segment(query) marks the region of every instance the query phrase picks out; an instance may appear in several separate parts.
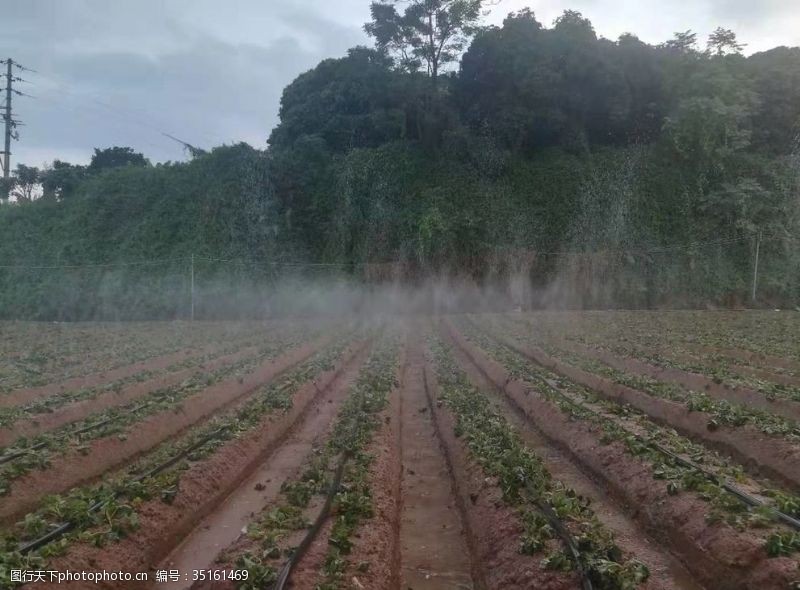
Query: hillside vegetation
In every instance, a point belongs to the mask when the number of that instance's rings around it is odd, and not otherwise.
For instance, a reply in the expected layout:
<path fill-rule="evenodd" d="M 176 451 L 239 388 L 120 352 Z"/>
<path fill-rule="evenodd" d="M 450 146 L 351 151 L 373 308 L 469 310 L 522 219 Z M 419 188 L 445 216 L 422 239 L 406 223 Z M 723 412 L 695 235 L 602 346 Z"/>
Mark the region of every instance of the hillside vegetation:
<path fill-rule="evenodd" d="M 88 168 L 56 162 L 26 184 L 18 171 L 17 202 L 0 207 L 0 258 L 6 265 L 55 266 L 176 258 L 155 264 L 79 269 L 0 269 L 0 313 L 7 318 L 176 317 L 185 314 L 189 257 L 261 262 L 248 265 L 205 260 L 197 287 L 221 293 L 219 285 L 264 286 L 280 275 L 273 263 L 338 263 L 338 272 L 361 280 L 366 262 L 410 282 L 441 274 L 504 285 L 524 283 L 514 296 L 522 305 L 626 306 L 737 305 L 750 302 L 756 244 L 759 249 L 759 303 L 797 306 L 800 293 L 800 48 L 781 47 L 746 57 L 732 32 L 718 29 L 703 50 L 690 31 L 655 47 L 627 34 L 614 41 L 598 37 L 588 19 L 568 10 L 548 29 L 529 10 L 509 15 L 500 27 L 479 27 L 480 1 L 439 0 L 436 27 L 443 51 L 431 53 L 419 41 L 425 3 L 375 4 L 367 30 L 376 40 L 375 48 L 355 47 L 344 57 L 325 60 L 293 81 L 283 92 L 279 121 L 264 152 L 243 144 L 218 147 L 187 162 L 154 165 L 128 149 L 98 150 Z M 43 186 L 41 198 L 31 198 L 34 182 Z"/>

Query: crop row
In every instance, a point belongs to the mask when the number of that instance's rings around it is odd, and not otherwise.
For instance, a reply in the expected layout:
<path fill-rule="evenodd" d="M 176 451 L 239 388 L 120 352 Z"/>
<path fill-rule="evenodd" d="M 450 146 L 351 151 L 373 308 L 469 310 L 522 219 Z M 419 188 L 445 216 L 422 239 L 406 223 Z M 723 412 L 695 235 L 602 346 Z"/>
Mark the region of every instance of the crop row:
<path fill-rule="evenodd" d="M 60 324 L 53 328 L 39 324 L 1 323 L 3 352 L 0 356 L 0 393 L 26 387 L 40 386 L 54 380 L 107 371 L 118 367 L 182 349 L 196 349 L 208 342 L 214 342 L 267 333 L 270 325 L 200 324 L 162 324 L 156 323 L 124 324 L 108 326 L 101 324 L 76 325 Z"/>
<path fill-rule="evenodd" d="M 505 326 L 512 326 L 518 330 L 523 330 L 530 336 L 534 336 L 541 347 L 552 346 L 570 350 L 586 356 L 600 356 L 604 353 L 615 355 L 621 359 L 634 359 L 657 369 L 667 369 L 686 374 L 685 381 L 691 381 L 699 388 L 704 379 L 708 387 L 747 391 L 762 395 L 767 400 L 777 400 L 800 401 L 800 380 L 784 370 L 768 370 L 742 366 L 733 360 L 719 353 L 700 353 L 687 347 L 685 343 L 659 335 L 626 333 L 615 339 L 603 336 L 603 328 L 596 332 L 586 332 L 568 327 L 560 329 L 558 324 L 543 321 L 539 316 L 522 316 L 515 319 L 510 316 L 495 316 Z"/>
<path fill-rule="evenodd" d="M 192 397 L 201 393 L 207 388 L 227 377 L 246 375 L 267 359 L 271 359 L 296 342 L 294 335 L 267 343 L 253 356 L 205 374 L 196 374 L 181 384 L 153 392 L 142 401 L 138 401 L 126 406 L 111 408 L 53 431 L 41 434 L 30 439 L 22 439 L 6 449 L 3 456 L 16 455 L 17 459 L 0 465 L 0 495 L 8 493 L 13 480 L 35 468 L 46 469 L 55 455 L 62 455 L 71 451 L 88 452 L 90 441 L 114 435 L 124 438 L 128 429 L 148 416 L 170 410 L 184 403 L 190 403 Z"/>
<path fill-rule="evenodd" d="M 229 441 L 235 440 L 252 431 L 274 412 L 289 412 L 293 396 L 304 383 L 331 367 L 347 345 L 347 340 L 341 338 L 299 365 L 276 382 L 258 390 L 244 403 L 191 429 L 177 439 L 162 444 L 125 470 L 109 477 L 100 484 L 75 488 L 63 494 L 48 497 L 39 509 L 30 513 L 17 525 L 4 533 L 0 540 L 0 572 L 8 572 L 10 568 L 33 569 L 43 567 L 46 560 L 64 553 L 72 543 L 83 542 L 100 545 L 116 541 L 138 528 L 137 509 L 146 502 L 159 499 L 170 504 L 180 492 L 180 475 L 194 463 L 208 458 Z M 23 553 L 20 548 L 66 523 L 73 525 L 67 534 L 37 550 Z M 167 469 L 156 471 L 156 467 L 168 465 Z M 9 581 L 0 579 L 0 585 Z"/>
<path fill-rule="evenodd" d="M 331 433 L 325 444 L 313 451 L 300 475 L 283 483 L 280 496 L 248 526 L 246 547 L 223 554 L 223 561 L 233 561 L 237 567 L 248 570 L 247 580 L 239 582 L 240 588 L 257 590 L 275 582 L 279 573 L 280 560 L 285 556 L 296 560 L 295 550 L 297 535 L 311 527 L 307 515 L 313 499 L 333 491 L 332 508 L 334 518 L 328 538 L 328 547 L 321 574 L 323 579 L 315 587 L 321 590 L 334 590 L 342 586 L 344 573 L 348 567 L 347 557 L 352 547 L 354 532 L 363 521 L 373 515 L 369 468 L 374 458 L 366 449 L 381 423 L 379 416 L 386 407 L 390 391 L 397 385 L 396 372 L 398 346 L 396 337 L 388 336 L 379 342 L 362 368 L 356 381 L 339 411 Z M 338 478 L 338 489 L 331 489 Z"/>
<path fill-rule="evenodd" d="M 800 315 L 796 313 L 752 312 L 727 312 L 717 313 L 695 312 L 580 312 L 559 314 L 526 314 L 522 317 L 542 332 L 563 335 L 568 338 L 581 338 L 593 343 L 611 343 L 637 344 L 667 353 L 675 349 L 702 356 L 710 355 L 716 359 L 734 361 L 746 358 L 759 357 L 766 361 L 779 358 L 776 368 L 800 367 L 800 350 L 796 337 L 800 324 Z"/>
<path fill-rule="evenodd" d="M 553 478 L 540 458 L 529 449 L 519 435 L 482 392 L 472 385 L 467 377 L 454 361 L 447 347 L 439 339 L 430 343 L 440 389 L 440 397 L 456 418 L 456 435 L 463 438 L 472 456 L 482 467 L 487 476 L 497 479 L 505 502 L 517 510 L 524 529 L 519 546 L 520 552 L 530 555 L 544 553 L 543 565 L 548 569 L 584 571 L 598 589 L 633 588 L 649 578 L 648 568 L 633 556 L 625 555 L 615 541 L 613 533 L 597 518 L 587 500 L 562 482 Z M 560 532 L 559 522 L 563 524 L 573 542 L 568 542 Z"/>
<path fill-rule="evenodd" d="M 665 482 L 667 492 L 672 496 L 688 491 L 709 504 L 708 519 L 710 523 L 722 521 L 738 529 L 751 528 L 764 531 L 766 551 L 773 556 L 785 554 L 790 547 L 778 548 L 776 542 L 785 532 L 776 525 L 776 510 L 795 518 L 800 518 L 800 497 L 748 478 L 740 467 L 669 429 L 658 426 L 643 414 L 631 408 L 600 399 L 592 392 L 543 368 L 532 364 L 514 351 L 476 332 L 469 332 L 467 336 L 505 368 L 513 378 L 522 380 L 572 419 L 586 421 L 598 426 L 602 434 L 599 442 L 604 445 L 618 440 L 629 455 L 649 464 L 653 478 Z M 763 498 L 762 507 L 753 508 L 725 489 L 725 485 L 729 480 Z M 683 458 L 686 462 L 675 461 L 675 456 Z M 707 474 L 709 469 L 715 474 L 711 479 Z M 692 463 L 703 468 L 691 467 Z"/>
<path fill-rule="evenodd" d="M 251 336 L 204 352 L 197 356 L 188 356 L 162 369 L 146 369 L 129 376 L 96 386 L 71 389 L 36 399 L 28 403 L 0 408 L 0 428 L 8 428 L 20 419 L 33 417 L 38 414 L 49 413 L 68 404 L 80 401 L 92 400 L 106 393 L 118 393 L 126 386 L 136 383 L 141 383 L 160 375 L 195 367 L 200 371 L 203 364 L 219 357 L 231 354 L 237 351 L 261 345 L 266 340 L 273 341 L 285 338 L 286 329 L 265 338 L 264 334 Z M 259 349 L 254 349 L 253 355 L 257 354 Z M 295 335 L 302 336 L 299 332 L 295 331 Z"/>
<path fill-rule="evenodd" d="M 520 341 L 533 344 L 539 347 L 552 357 L 560 359 L 587 372 L 603 376 L 618 384 L 630 387 L 656 397 L 683 404 L 689 411 L 706 413 L 709 417 L 707 426 L 710 431 L 722 426 L 736 427 L 750 425 L 766 435 L 783 438 L 793 444 L 800 443 L 800 426 L 796 422 L 770 412 L 714 398 L 705 393 L 689 390 L 674 383 L 655 379 L 645 375 L 633 374 L 616 369 L 594 359 L 588 359 L 572 352 L 541 341 L 519 331 L 514 331 L 514 338 Z"/>

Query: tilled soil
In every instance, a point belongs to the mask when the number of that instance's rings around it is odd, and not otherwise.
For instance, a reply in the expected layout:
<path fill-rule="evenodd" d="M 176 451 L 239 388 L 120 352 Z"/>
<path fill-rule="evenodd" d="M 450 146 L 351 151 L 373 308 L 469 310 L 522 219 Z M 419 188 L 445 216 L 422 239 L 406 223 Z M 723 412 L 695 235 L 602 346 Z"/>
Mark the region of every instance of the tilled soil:
<path fill-rule="evenodd" d="M 415 343 L 409 355 L 409 365 L 406 371 L 401 403 L 402 485 L 401 489 L 402 505 L 400 531 L 401 573 L 401 587 L 422 590 L 440 588 L 474 588 L 469 550 L 448 464 L 439 440 L 425 388 L 424 361 L 419 343 Z"/>
<path fill-rule="evenodd" d="M 515 426 L 528 447 L 541 458 L 552 476 L 566 484 L 582 496 L 590 498 L 593 511 L 608 528 L 614 531 L 617 543 L 627 554 L 636 556 L 647 565 L 651 575 L 643 587 L 652 590 L 698 590 L 702 588 L 680 562 L 662 549 L 657 541 L 648 536 L 626 510 L 627 506 L 616 502 L 606 486 L 599 482 L 593 473 L 585 473 L 580 462 L 575 462 L 572 453 L 564 453 L 559 449 L 558 440 L 554 445 L 552 440 L 543 435 L 523 407 L 516 404 L 515 400 L 505 395 L 503 389 L 486 377 L 462 350 L 455 348 L 453 353 L 459 364 L 468 375 L 473 384 L 485 392 L 500 392 L 494 397 L 499 410 Z"/>
<path fill-rule="evenodd" d="M 708 429 L 708 415 L 700 412 L 691 412 L 684 404 L 656 397 L 598 375 L 590 373 L 552 357 L 537 347 L 523 345 L 507 336 L 492 332 L 490 336 L 530 360 L 592 390 L 599 395 L 622 405 L 627 404 L 646 414 L 656 422 L 672 428 L 684 435 L 700 442 L 711 448 L 731 457 L 755 475 L 770 478 L 795 491 L 800 490 L 800 446 L 780 437 L 767 435 L 748 425 L 735 428 L 720 426 L 716 429 Z"/>
<path fill-rule="evenodd" d="M 281 485 L 287 478 L 296 472 L 315 444 L 324 442 L 338 410 L 355 378 L 366 355 L 366 351 L 361 351 L 352 362 L 342 366 L 339 373 L 333 372 L 304 387 L 295 397 L 294 407 L 303 412 L 301 419 L 270 457 L 248 473 L 246 479 L 211 513 L 164 559 L 162 566 L 166 569 L 178 569 L 182 571 L 210 568 L 218 554 L 236 540 L 253 515 L 258 513 L 279 493 Z M 163 586 L 165 590 L 176 590 L 188 588 L 191 584 L 180 582 Z M 309 405 L 308 397 L 318 390 L 322 392 L 312 399 L 313 407 L 305 410 Z"/>
<path fill-rule="evenodd" d="M 345 574 L 345 579 L 351 581 L 354 586 L 372 590 L 394 590 L 400 586 L 400 548 L 399 537 L 402 500 L 403 496 L 401 490 L 402 466 L 401 451 L 402 447 L 401 430 L 401 420 L 402 392 L 406 385 L 406 361 L 400 363 L 398 370 L 398 388 L 390 394 L 387 408 L 382 417 L 383 423 L 367 449 L 367 453 L 374 457 L 369 473 L 374 511 L 374 516 L 362 524 L 356 532 L 352 550 L 349 558 L 350 568 Z"/>
<path fill-rule="evenodd" d="M 455 435 L 455 419 L 451 412 L 437 400 L 438 386 L 434 372 L 430 367 L 426 367 L 426 382 L 431 401 L 430 406 L 453 476 L 457 497 L 461 503 L 468 540 L 473 558 L 473 577 L 475 588 L 564 590 L 580 588 L 578 577 L 573 573 L 548 570 L 541 566 L 541 560 L 520 553 L 519 549 L 523 528 L 517 513 L 503 502 L 502 493 L 495 479 L 486 476 L 482 468 L 471 459 L 464 442 Z"/>
<path fill-rule="evenodd" d="M 345 352 L 336 367 L 303 386 L 295 394 L 292 407 L 287 413 L 273 413 L 264 418 L 263 425 L 242 438 L 231 441 L 209 458 L 192 465 L 180 479 L 180 492 L 171 505 L 154 499 L 139 508 L 140 524 L 139 531 L 120 542 L 103 549 L 77 543 L 64 557 L 51 561 L 50 566 L 57 570 L 80 570 L 117 569 L 124 563 L 126 571 L 153 571 L 160 561 L 178 560 L 183 567 L 209 567 L 217 552 L 208 547 L 209 538 L 202 534 L 202 526 L 213 524 L 222 544 L 224 533 L 238 537 L 243 517 L 235 503 L 237 490 L 249 491 L 252 476 L 257 473 L 264 486 L 271 485 L 263 476 L 275 469 L 274 484 L 258 495 L 265 505 L 271 493 L 277 493 L 285 475 L 300 464 L 306 454 L 304 449 L 294 448 L 291 442 L 294 436 L 313 439 L 324 423 L 335 415 L 335 410 L 366 356 L 365 346 L 360 344 Z M 172 558 L 169 554 L 182 543 L 197 543 L 198 555 L 192 555 L 190 546 L 179 550 Z M 126 588 L 125 584 L 106 583 L 96 587 L 109 589 Z M 75 582 L 58 586 L 78 590 L 83 587 Z M 232 513 L 220 507 L 227 501 L 231 501 Z M 215 519 L 221 509 L 222 520 Z M 192 536 L 199 526 L 199 536 Z"/>
<path fill-rule="evenodd" d="M 161 370 L 185 360 L 198 353 L 197 349 L 184 349 L 179 351 L 146 360 L 106 371 L 73 378 L 58 382 L 36 387 L 17 390 L 0 396 L 0 407 L 9 407 L 29 403 L 43 397 L 60 393 L 66 391 L 99 386 L 130 377 L 144 371 Z M 201 354 L 213 351 L 214 347 L 207 347 Z"/>
<path fill-rule="evenodd" d="M 344 590 L 495 590 L 570 590 L 582 587 L 576 572 L 545 569 L 541 552 L 526 556 L 519 551 L 524 528 L 520 509 L 508 505 L 497 482 L 478 464 L 456 427 L 456 419 L 440 395 L 434 366 L 426 359 L 422 336 L 430 326 L 419 321 L 411 326 L 397 374 L 399 382 L 365 451 L 374 457 L 368 470 L 373 516 L 358 524 L 340 588 Z M 796 557 L 767 558 L 762 533 L 708 521 L 709 504 L 692 493 L 668 494 L 665 482 L 653 479 L 652 465 L 630 454 L 620 442 L 601 443 L 602 429 L 591 423 L 571 418 L 525 383 L 518 381 L 445 319 L 439 334 L 453 345 L 454 360 L 518 431 L 526 446 L 541 458 L 551 475 L 592 501 L 592 509 L 627 557 L 634 557 L 647 564 L 651 576 L 637 590 L 786 590 L 800 577 Z M 157 497 L 136 507 L 141 526 L 127 538 L 100 548 L 78 541 L 69 546 L 66 555 L 48 560 L 47 569 L 143 571 L 151 574 L 150 584 L 104 583 L 90 586 L 110 590 L 145 588 L 172 590 L 235 590 L 232 581 L 192 583 L 192 569 L 235 570 L 237 555 L 264 547 L 243 532 L 248 524 L 283 501 L 282 484 L 298 477 L 316 450 L 330 438 L 336 415 L 368 354 L 367 342 L 357 340 L 338 360 L 334 369 L 299 387 L 290 410 L 266 415 L 259 426 L 229 441 L 204 459 L 191 462 L 180 478 L 179 491 L 170 505 Z M 179 413 L 168 412 L 147 418 L 127 435 L 132 446 L 111 437 L 93 443 L 89 457 L 68 455 L 48 470 L 21 477 L 0 503 L 0 521 L 8 522 L 36 503 L 24 496 L 39 497 L 48 489 L 63 489 L 94 478 L 209 417 L 243 401 L 252 391 L 310 356 L 322 343 L 305 344 L 262 366 L 238 384 L 229 379 L 205 390 Z M 601 397 L 637 407 L 656 420 L 688 434 L 789 485 L 800 482 L 799 450 L 749 429 L 706 430 L 706 417 L 677 404 L 619 385 L 514 342 L 515 348 L 524 356 L 598 392 Z M 326 521 L 293 572 L 287 589 L 311 590 L 322 581 L 335 511 Z M 271 564 L 281 562 L 307 533 L 302 528 L 281 539 L 280 556 L 270 555 Z M 180 569 L 183 579 L 173 583 L 154 583 L 155 569 Z M 316 495 L 302 513 L 308 521 L 315 519 L 325 496 Z M 85 582 L 58 585 L 73 590 L 89 588 Z M 640 370 L 621 358 L 628 372 Z M 551 538 L 549 548 L 560 548 L 560 541 Z"/>
<path fill-rule="evenodd" d="M 21 437 L 32 437 L 83 419 L 107 409 L 121 406 L 141 398 L 156 391 L 179 384 L 198 373 L 211 372 L 256 355 L 260 348 L 254 346 L 243 349 L 231 354 L 223 355 L 184 369 L 160 375 L 146 381 L 136 382 L 117 390 L 107 391 L 93 398 L 70 403 L 51 412 L 33 416 L 29 419 L 18 421 L 6 428 L 0 428 L 0 447 L 8 446 Z"/>
<path fill-rule="evenodd" d="M 92 442 L 87 451 L 71 451 L 55 460 L 49 469 L 31 472 L 14 481 L 10 493 L 4 497 L 0 509 L 0 523 L 8 523 L 34 508 L 47 494 L 54 494 L 90 482 L 105 473 L 131 461 L 150 449 L 229 406 L 289 369 L 302 362 L 323 346 L 324 339 L 301 345 L 274 359 L 268 360 L 242 379 L 233 378 L 224 380 L 209 387 L 191 399 L 191 403 L 185 403 L 174 409 L 150 416 L 135 425 L 125 437 L 105 437 Z"/>
<path fill-rule="evenodd" d="M 611 495 L 624 505 L 646 530 L 670 548 L 672 553 L 680 558 L 696 580 L 708 588 L 724 590 L 758 588 L 762 590 L 788 588 L 796 576 L 797 562 L 789 558 L 767 558 L 763 538 L 749 530 L 738 531 L 723 523 L 708 523 L 707 518 L 708 504 L 689 494 L 669 495 L 664 484 L 653 479 L 650 466 L 630 456 L 618 442 L 602 445 L 598 443 L 603 433 L 591 425 L 570 419 L 554 406 L 528 390 L 525 384 L 511 378 L 506 370 L 471 344 L 450 325 L 449 334 L 489 380 L 506 392 L 550 442 L 564 451 L 588 473 L 602 482 Z"/>

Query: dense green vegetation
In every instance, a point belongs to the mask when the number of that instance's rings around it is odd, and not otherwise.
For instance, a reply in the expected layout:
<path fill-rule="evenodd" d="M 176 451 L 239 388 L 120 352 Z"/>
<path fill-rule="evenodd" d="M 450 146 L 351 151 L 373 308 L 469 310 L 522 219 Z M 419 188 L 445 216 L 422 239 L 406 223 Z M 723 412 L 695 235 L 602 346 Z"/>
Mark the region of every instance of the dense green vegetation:
<path fill-rule="evenodd" d="M 341 262 L 343 273 L 360 275 L 361 263 L 392 263 L 409 279 L 444 272 L 483 281 L 521 276 L 534 287 L 523 303 L 630 306 L 736 304 L 749 300 L 756 242 L 760 233 L 759 298 L 763 303 L 795 306 L 800 295 L 798 132 L 800 128 L 800 48 L 781 47 L 746 57 L 732 32 L 718 28 L 701 50 L 693 32 L 683 32 L 661 45 L 648 45 L 629 33 L 614 41 L 598 37 L 588 19 L 568 10 L 548 29 L 529 10 L 509 15 L 501 27 L 481 27 L 479 0 L 413 0 L 399 13 L 393 3 L 375 4 L 366 31 L 376 39 L 376 49 L 358 47 L 299 76 L 283 92 L 279 125 L 272 131 L 266 152 L 237 144 L 194 155 L 188 163 L 151 165 L 141 156 L 125 150 L 99 150 L 87 168 L 58 163 L 17 185 L 18 204 L 0 207 L 0 256 L 6 264 L 55 265 L 177 257 L 179 261 L 150 266 L 55 271 L 0 269 L 0 310 L 6 316 L 53 317 L 185 315 L 189 256 L 281 262 Z M 206 284 L 256 286 L 275 276 L 275 267 L 207 263 L 202 273 Z M 41 199 L 28 198 L 37 179 L 43 190 Z"/>

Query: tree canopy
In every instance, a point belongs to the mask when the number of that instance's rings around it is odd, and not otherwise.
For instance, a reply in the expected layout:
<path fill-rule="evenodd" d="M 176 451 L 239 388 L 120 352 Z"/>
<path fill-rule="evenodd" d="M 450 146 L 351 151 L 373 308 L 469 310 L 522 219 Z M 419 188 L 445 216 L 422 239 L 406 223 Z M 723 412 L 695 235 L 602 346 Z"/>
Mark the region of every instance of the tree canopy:
<path fill-rule="evenodd" d="M 15 180 L 19 203 L 0 208 L 0 256 L 17 264 L 122 260 L 196 252 L 223 259 L 239 257 L 334 264 L 354 272 L 365 264 L 388 264 L 408 280 L 446 271 L 486 282 L 519 271 L 540 288 L 570 279 L 585 305 L 648 305 L 743 301 L 750 289 L 755 241 L 759 239 L 765 297 L 779 303 L 800 299 L 800 255 L 795 243 L 800 227 L 800 169 L 797 158 L 800 129 L 800 48 L 781 47 L 747 56 L 733 32 L 719 27 L 700 49 L 697 34 L 687 29 L 654 46 L 628 33 L 613 41 L 599 36 L 589 20 L 576 11 L 566 11 L 548 27 L 529 9 L 509 14 L 500 26 L 481 26 L 481 1 L 414 0 L 374 3 L 367 29 L 376 47 L 356 47 L 299 75 L 282 93 L 279 124 L 271 131 L 265 152 L 241 145 L 221 147 L 181 164 L 151 165 L 143 155 L 123 146 L 96 150 L 88 167 L 56 161 L 42 170 L 19 168 Z M 35 276 L 0 271 L 0 285 L 8 307 L 31 315 L 45 294 Z M 123 291 L 131 285 L 123 274 L 115 286 Z M 602 289 L 590 278 L 602 276 Z"/>

